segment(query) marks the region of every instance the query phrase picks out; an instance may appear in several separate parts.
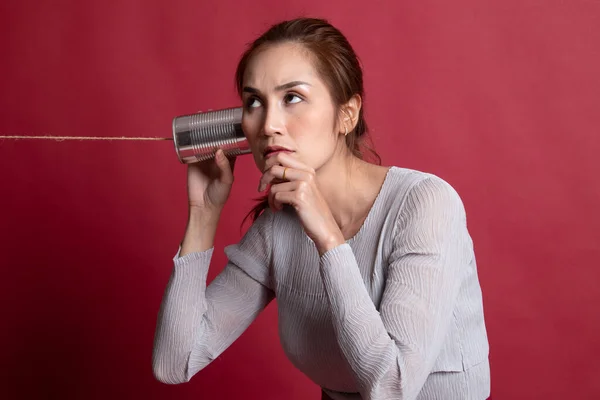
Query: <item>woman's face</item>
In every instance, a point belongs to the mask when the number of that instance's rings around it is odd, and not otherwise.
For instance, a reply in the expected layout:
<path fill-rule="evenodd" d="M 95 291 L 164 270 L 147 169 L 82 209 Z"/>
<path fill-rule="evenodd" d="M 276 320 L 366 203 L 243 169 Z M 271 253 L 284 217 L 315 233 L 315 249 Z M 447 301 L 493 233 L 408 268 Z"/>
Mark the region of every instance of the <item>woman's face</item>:
<path fill-rule="evenodd" d="M 242 100 L 244 109 L 242 121 L 242 127 L 252 150 L 255 162 L 259 169 L 263 172 L 268 150 L 276 146 L 289 150 L 291 155 L 313 169 L 317 170 L 330 159 L 340 142 L 340 134 L 336 131 L 335 108 L 328 90 L 316 72 L 306 51 L 297 44 L 281 44 L 263 49 L 252 57 L 245 71 Z"/>

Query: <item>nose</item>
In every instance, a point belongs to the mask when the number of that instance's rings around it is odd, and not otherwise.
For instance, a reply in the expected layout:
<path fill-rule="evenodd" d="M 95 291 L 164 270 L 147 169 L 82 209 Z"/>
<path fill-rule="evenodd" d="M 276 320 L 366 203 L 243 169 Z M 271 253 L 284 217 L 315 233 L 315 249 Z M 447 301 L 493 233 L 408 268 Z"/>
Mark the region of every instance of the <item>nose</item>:
<path fill-rule="evenodd" d="M 285 119 L 283 114 L 276 105 L 271 105 L 265 108 L 263 127 L 263 131 L 266 136 L 278 135 L 282 134 L 285 128 Z"/>

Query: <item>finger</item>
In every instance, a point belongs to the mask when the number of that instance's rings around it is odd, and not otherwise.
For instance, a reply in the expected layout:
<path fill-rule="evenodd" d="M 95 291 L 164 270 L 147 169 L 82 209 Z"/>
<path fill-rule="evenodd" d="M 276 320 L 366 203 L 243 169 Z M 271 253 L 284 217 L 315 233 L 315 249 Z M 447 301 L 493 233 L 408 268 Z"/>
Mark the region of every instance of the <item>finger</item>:
<path fill-rule="evenodd" d="M 278 208 L 275 204 L 275 193 L 269 192 L 267 196 L 269 206 L 272 211 L 278 211 Z"/>
<path fill-rule="evenodd" d="M 264 171 L 266 171 L 276 165 L 292 168 L 309 172 L 314 172 L 313 169 L 291 155 L 284 152 L 281 152 L 271 157 L 266 160 Z"/>
<path fill-rule="evenodd" d="M 281 210 L 283 205 L 281 202 L 276 201 L 275 197 L 278 193 L 287 192 L 292 192 L 297 188 L 297 183 L 293 182 L 282 182 L 284 183 L 273 184 L 270 188 L 268 195 L 269 205 L 273 211 Z"/>
<path fill-rule="evenodd" d="M 296 195 L 294 191 L 280 191 L 268 196 L 273 199 L 271 200 L 272 206 L 275 210 L 281 210 L 285 204 L 293 206 L 297 205 L 296 204 Z"/>
<path fill-rule="evenodd" d="M 269 184 L 277 183 L 299 179 L 296 175 L 294 170 L 288 167 L 284 167 L 279 165 L 275 165 L 266 171 L 261 177 L 259 181 L 259 186 L 258 191 L 260 192 L 265 190 Z M 284 172 L 285 174 L 285 180 L 284 177 Z"/>
<path fill-rule="evenodd" d="M 273 180 L 275 177 L 272 171 L 274 167 L 272 167 L 264 171 L 260 179 L 259 178 L 258 191 L 260 192 L 264 191 L 267 187 Z"/>
<path fill-rule="evenodd" d="M 313 169 L 295 158 L 285 153 L 278 153 L 278 154 L 268 159 L 267 159 L 259 185 L 258 192 L 262 191 L 273 181 L 277 179 L 283 179 L 283 172 L 285 171 L 285 180 L 294 180 L 303 179 L 308 182 L 311 181 L 315 173 Z M 293 169 L 301 172 L 301 174 L 289 172 Z"/>
<path fill-rule="evenodd" d="M 300 181 L 309 182 L 309 183 L 313 180 L 314 176 L 312 172 L 301 170 L 280 166 L 274 166 L 262 176 L 260 182 L 259 191 L 263 191 L 269 183 L 277 182 L 294 181 L 298 182 Z"/>
<path fill-rule="evenodd" d="M 270 187 L 268 195 L 268 199 L 271 210 L 276 211 L 281 210 L 283 206 L 281 202 L 277 200 L 277 196 L 281 196 L 280 192 L 281 193 L 293 190 L 292 184 L 294 183 L 288 182 L 284 183 L 276 184 Z"/>
<path fill-rule="evenodd" d="M 287 182 L 279 183 L 271 185 L 269 192 L 272 194 L 275 194 L 281 192 L 291 192 L 297 190 L 298 184 L 297 182 L 289 182 L 285 181 Z"/>
<path fill-rule="evenodd" d="M 225 155 L 223 150 L 219 149 L 215 155 L 215 161 L 220 171 L 220 180 L 224 183 L 228 184 L 232 184 L 234 179 L 233 173 L 233 169 L 230 160 Z"/>

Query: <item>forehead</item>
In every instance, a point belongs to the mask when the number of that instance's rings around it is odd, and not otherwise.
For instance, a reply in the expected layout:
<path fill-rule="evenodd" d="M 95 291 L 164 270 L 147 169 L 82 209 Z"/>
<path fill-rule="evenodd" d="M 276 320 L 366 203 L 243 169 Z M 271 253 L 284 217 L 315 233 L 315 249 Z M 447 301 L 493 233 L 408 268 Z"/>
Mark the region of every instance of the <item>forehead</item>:
<path fill-rule="evenodd" d="M 244 86 L 249 86 L 264 90 L 293 81 L 299 80 L 308 82 L 312 85 L 318 84 L 319 80 L 310 56 L 307 50 L 296 44 L 286 43 L 266 47 L 253 55 L 248 64 L 244 73 Z"/>

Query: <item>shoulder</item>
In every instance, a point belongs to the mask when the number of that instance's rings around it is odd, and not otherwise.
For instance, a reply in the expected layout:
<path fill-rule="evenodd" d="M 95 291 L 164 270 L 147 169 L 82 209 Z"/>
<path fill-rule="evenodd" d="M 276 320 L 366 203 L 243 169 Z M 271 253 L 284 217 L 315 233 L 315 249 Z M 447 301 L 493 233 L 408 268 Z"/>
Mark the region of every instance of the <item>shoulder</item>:
<path fill-rule="evenodd" d="M 446 180 L 432 173 L 411 169 L 404 168 L 396 166 L 391 166 L 388 177 L 389 181 L 388 190 L 392 197 L 397 198 L 401 203 L 400 207 L 402 215 L 406 216 L 408 214 L 420 211 L 434 212 L 446 212 L 458 214 L 464 214 L 464 206 L 461 197 L 456 189 Z"/>
<path fill-rule="evenodd" d="M 446 180 L 432 173 L 392 165 L 389 168 L 385 183 L 385 191 L 393 195 L 404 194 L 420 197 L 427 195 L 439 196 L 452 198 L 455 200 L 460 197 L 456 189 Z"/>
<path fill-rule="evenodd" d="M 240 240 L 235 246 L 241 249 L 246 249 L 260 247 L 265 247 L 270 248 L 270 244 L 272 240 L 273 218 L 273 212 L 267 207 L 251 224 L 242 236 Z"/>
<path fill-rule="evenodd" d="M 239 244 L 243 246 L 259 243 L 265 246 L 270 250 L 277 238 L 281 236 L 288 236 L 294 232 L 299 230 L 303 232 L 302 227 L 297 215 L 291 206 L 285 205 L 282 210 L 274 211 L 267 207 L 252 223 L 243 236 Z"/>
<path fill-rule="evenodd" d="M 272 256 L 272 212 L 267 208 L 250 226 L 239 241 L 236 243 L 225 246 L 224 251 L 230 263 L 242 270 L 248 275 L 265 286 L 270 288 L 269 272 Z"/>

